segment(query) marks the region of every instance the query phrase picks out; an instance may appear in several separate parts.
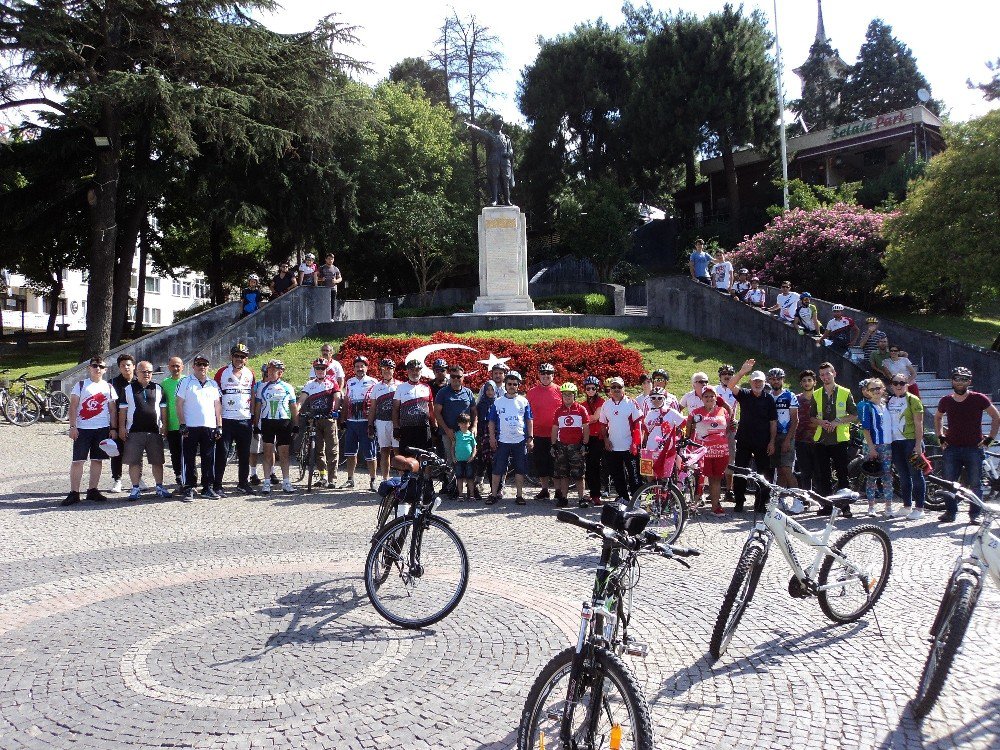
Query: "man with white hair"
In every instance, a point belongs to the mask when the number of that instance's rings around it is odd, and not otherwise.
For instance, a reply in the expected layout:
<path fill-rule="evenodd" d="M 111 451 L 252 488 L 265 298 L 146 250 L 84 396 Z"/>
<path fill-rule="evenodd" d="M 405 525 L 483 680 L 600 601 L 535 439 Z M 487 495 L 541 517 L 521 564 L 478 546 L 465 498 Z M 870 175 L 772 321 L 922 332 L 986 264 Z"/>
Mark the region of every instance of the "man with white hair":
<path fill-rule="evenodd" d="M 136 366 L 136 376 L 123 390 L 123 398 L 119 403 L 119 435 L 124 444 L 122 455 L 123 463 L 127 465 L 132 486 L 127 500 L 140 500 L 140 482 L 142 471 L 142 461 L 144 453 L 149 462 L 155 482 L 155 494 L 161 498 L 171 497 L 171 493 L 163 487 L 163 468 L 165 461 L 164 442 L 167 426 L 167 403 L 162 387 L 152 381 L 153 365 L 148 361 L 140 361 Z"/>
<path fill-rule="evenodd" d="M 736 452 L 733 462 L 736 466 L 749 468 L 751 459 L 756 463 L 758 472 L 766 476 L 770 473 L 771 456 L 775 453 L 778 415 L 775 398 L 764 390 L 766 376 L 761 370 L 753 370 L 755 359 L 748 359 L 730 380 L 730 387 L 734 389 L 734 396 L 740 407 L 740 418 L 736 436 Z M 742 512 L 746 497 L 746 480 L 737 475 L 734 480 L 735 512 Z M 769 499 L 769 489 L 761 484 L 757 490 L 754 512 L 763 512 Z M 742 387 L 736 390 L 737 384 L 750 372 L 751 388 Z"/>

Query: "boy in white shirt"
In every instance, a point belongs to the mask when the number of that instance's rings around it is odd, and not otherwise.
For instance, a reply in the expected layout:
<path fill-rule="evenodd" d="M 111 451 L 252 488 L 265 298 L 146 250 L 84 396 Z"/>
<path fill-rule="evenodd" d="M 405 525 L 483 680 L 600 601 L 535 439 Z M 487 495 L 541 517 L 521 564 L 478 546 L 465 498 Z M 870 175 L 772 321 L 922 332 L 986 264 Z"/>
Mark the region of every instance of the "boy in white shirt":
<path fill-rule="evenodd" d="M 86 494 L 88 501 L 99 502 L 108 500 L 98 489 L 104 461 L 108 456 L 101 445 L 111 438 L 117 438 L 117 427 L 118 413 L 115 390 L 103 378 L 107 365 L 102 357 L 93 357 L 88 366 L 89 379 L 79 381 L 74 387 L 70 396 L 69 423 L 69 435 L 73 442 L 73 449 L 70 476 L 71 490 L 60 505 L 68 506 L 79 502 L 84 463 L 90 457 L 90 483 Z"/>

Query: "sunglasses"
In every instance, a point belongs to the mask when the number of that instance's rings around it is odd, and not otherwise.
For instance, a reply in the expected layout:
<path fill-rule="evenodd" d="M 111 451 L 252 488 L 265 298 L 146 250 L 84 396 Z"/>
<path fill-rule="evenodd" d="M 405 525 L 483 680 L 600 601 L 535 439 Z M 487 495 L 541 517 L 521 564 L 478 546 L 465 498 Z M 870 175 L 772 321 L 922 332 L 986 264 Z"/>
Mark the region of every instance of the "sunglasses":
<path fill-rule="evenodd" d="M 623 386 L 616 385 L 612 385 L 611 387 L 610 385 L 610 390 L 623 390 Z"/>
<path fill-rule="evenodd" d="M 107 369 L 107 365 L 90 364 L 89 366 L 96 369 Z"/>
<path fill-rule="evenodd" d="M 585 390 L 597 390 L 598 388 L 597 386 L 589 385 L 584 387 Z"/>
<path fill-rule="evenodd" d="M 891 383 L 891 385 L 896 386 L 906 386 L 908 382 L 902 381 L 895 381 Z"/>
<path fill-rule="evenodd" d="M 199 367 L 207 367 L 209 363 L 207 362 L 196 362 L 195 361 L 194 366 Z"/>
<path fill-rule="evenodd" d="M 460 373 L 451 373 L 449 378 L 460 378 L 464 377 L 464 375 Z"/>
<path fill-rule="evenodd" d="M 884 391 L 884 387 L 882 386 L 873 386 L 868 389 L 872 392 L 879 392 Z"/>
<path fill-rule="evenodd" d="M 237 355 L 233 355 L 232 354 L 233 358 L 239 359 L 243 359 L 244 360 L 248 358 L 248 355 L 242 354 L 235 354 Z"/>
<path fill-rule="evenodd" d="M 959 376 L 957 377 L 953 377 L 952 380 L 958 382 L 970 382 L 971 378 L 963 376 Z"/>
<path fill-rule="evenodd" d="M 144 369 L 143 370 L 139 370 L 138 369 L 137 374 L 149 374 L 149 375 L 153 374 L 153 370 Z"/>
<path fill-rule="evenodd" d="M 659 396 L 653 396 L 649 398 L 652 401 L 663 401 L 665 397 Z"/>
<path fill-rule="evenodd" d="M 701 384 L 703 385 L 708 384 L 709 381 L 707 380 L 697 380 L 696 379 L 695 384 Z"/>

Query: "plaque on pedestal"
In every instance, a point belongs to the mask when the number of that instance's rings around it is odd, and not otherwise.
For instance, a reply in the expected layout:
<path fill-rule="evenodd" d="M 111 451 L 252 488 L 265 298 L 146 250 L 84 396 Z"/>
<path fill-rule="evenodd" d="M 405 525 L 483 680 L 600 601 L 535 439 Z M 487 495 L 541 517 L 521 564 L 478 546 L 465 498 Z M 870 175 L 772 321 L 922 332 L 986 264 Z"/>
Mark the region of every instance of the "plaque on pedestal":
<path fill-rule="evenodd" d="M 528 313 L 536 311 L 528 293 L 526 222 L 525 216 L 517 206 L 484 207 L 478 221 L 479 264 L 479 296 L 473 306 L 473 314 L 494 313 Z"/>

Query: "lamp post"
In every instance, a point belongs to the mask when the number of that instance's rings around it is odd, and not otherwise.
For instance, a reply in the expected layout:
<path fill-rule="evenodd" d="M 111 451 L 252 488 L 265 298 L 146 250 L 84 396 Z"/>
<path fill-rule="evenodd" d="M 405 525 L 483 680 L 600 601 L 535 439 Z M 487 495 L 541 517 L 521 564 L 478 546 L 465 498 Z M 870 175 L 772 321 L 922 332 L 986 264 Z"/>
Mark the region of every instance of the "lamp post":
<path fill-rule="evenodd" d="M 782 79 L 782 69 L 781 52 L 778 28 L 777 0 L 773 0 L 774 12 L 775 39 L 776 53 L 776 69 L 778 104 L 780 123 L 780 136 L 782 171 L 783 205 L 785 210 L 789 210 L 788 173 L 787 149 L 785 120 L 785 109 Z"/>

